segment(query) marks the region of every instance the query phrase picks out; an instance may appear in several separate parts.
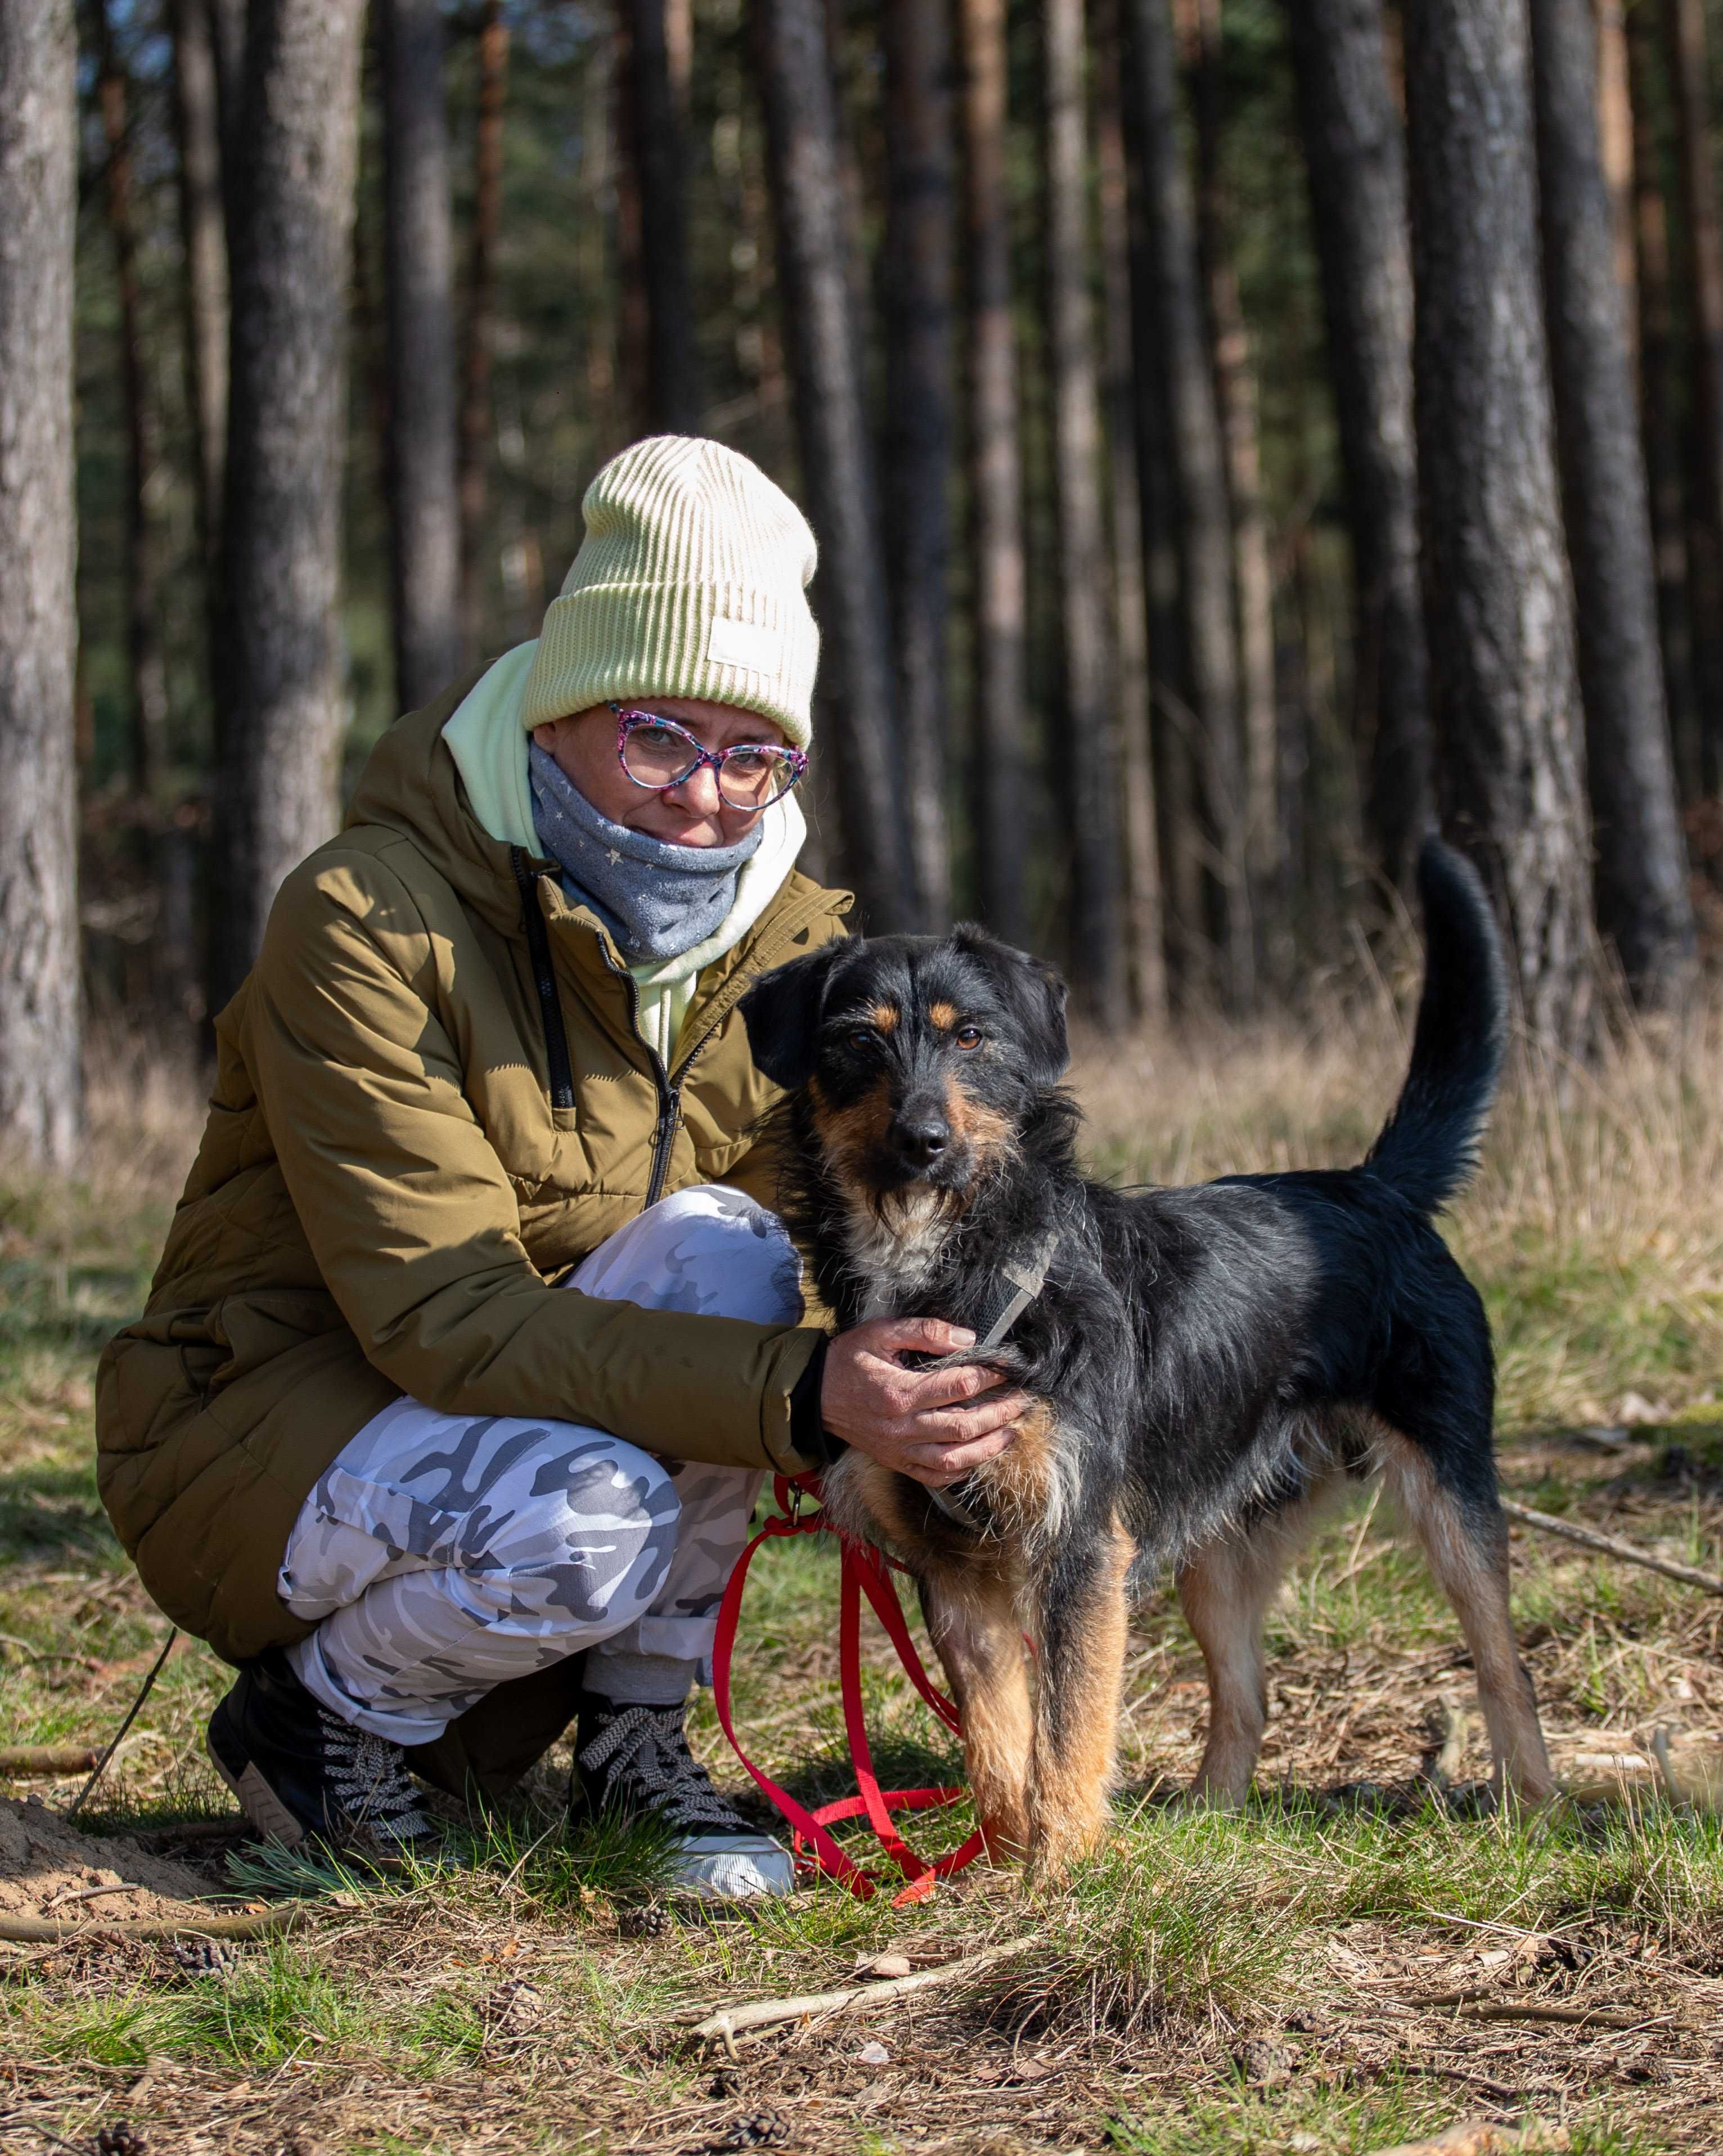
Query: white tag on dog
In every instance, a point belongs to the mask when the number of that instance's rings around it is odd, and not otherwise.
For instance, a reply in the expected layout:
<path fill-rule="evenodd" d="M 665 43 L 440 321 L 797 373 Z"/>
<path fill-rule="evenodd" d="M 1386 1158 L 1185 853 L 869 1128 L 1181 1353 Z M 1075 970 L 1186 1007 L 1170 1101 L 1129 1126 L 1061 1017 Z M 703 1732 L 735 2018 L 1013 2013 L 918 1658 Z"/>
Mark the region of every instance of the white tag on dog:
<path fill-rule="evenodd" d="M 784 637 L 779 629 L 715 616 L 709 627 L 706 656 L 710 664 L 733 666 L 760 674 L 777 675 L 782 670 Z"/>

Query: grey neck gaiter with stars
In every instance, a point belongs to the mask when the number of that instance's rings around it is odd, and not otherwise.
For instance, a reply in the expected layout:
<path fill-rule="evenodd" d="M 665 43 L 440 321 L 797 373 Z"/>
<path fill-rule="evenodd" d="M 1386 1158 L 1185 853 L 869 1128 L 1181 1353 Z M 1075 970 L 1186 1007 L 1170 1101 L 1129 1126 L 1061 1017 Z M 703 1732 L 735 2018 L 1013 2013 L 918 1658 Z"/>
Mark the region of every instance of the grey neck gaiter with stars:
<path fill-rule="evenodd" d="M 612 933 L 626 962 L 632 965 L 674 957 L 696 947 L 719 927 L 734 904 L 739 872 L 762 842 L 765 819 L 757 817 L 745 839 L 731 847 L 688 847 L 669 844 L 611 821 L 592 805 L 546 751 L 530 742 L 529 763 L 536 829 L 541 847 L 562 868 L 564 891 L 572 902 L 589 906 Z"/>

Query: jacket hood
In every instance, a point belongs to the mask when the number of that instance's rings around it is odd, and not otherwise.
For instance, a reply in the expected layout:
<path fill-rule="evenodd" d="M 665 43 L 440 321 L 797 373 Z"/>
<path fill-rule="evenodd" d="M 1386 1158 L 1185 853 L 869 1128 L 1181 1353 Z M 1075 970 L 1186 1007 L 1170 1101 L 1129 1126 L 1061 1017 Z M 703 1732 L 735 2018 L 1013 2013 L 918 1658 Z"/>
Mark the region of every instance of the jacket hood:
<path fill-rule="evenodd" d="M 403 716 L 382 736 L 364 767 L 342 828 L 382 827 L 405 835 L 474 911 L 505 935 L 519 931 L 520 899 L 507 843 L 490 837 L 474 817 L 453 757 L 442 739 L 444 726 L 484 671 L 477 669 L 423 710 Z"/>

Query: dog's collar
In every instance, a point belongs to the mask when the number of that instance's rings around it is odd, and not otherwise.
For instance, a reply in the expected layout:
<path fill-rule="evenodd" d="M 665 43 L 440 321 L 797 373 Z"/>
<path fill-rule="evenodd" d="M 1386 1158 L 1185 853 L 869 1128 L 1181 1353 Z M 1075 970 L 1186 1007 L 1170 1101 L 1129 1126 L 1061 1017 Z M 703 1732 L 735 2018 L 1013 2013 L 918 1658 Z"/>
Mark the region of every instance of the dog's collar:
<path fill-rule="evenodd" d="M 1057 1229 L 1050 1230 L 1024 1257 L 1002 1265 L 993 1291 L 996 1306 L 990 1306 L 977 1322 L 979 1352 L 998 1347 L 1023 1314 L 1042 1292 L 1060 1240 Z"/>
<path fill-rule="evenodd" d="M 1057 1229 L 1050 1231 L 1023 1259 L 1002 1265 L 994 1296 L 1003 1297 L 995 1313 L 977 1322 L 986 1324 L 976 1351 L 977 1354 L 1000 1346 L 1019 1318 L 1042 1292 L 1060 1240 Z M 941 1489 L 930 1487 L 927 1493 L 938 1509 L 955 1523 L 971 1532 L 982 1532 L 978 1524 L 954 1496 Z"/>

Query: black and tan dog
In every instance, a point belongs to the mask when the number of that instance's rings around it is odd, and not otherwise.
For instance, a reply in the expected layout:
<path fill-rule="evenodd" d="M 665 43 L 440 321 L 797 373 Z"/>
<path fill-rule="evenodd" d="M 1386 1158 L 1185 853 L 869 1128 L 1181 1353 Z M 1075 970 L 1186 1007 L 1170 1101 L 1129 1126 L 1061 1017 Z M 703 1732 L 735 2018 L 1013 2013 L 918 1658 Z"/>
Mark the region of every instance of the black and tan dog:
<path fill-rule="evenodd" d="M 1498 1780 L 1533 1801 L 1553 1786 L 1532 1696 L 1510 1625 L 1506 1537 L 1492 1456 L 1493 1358 L 1482 1306 L 1430 1222 L 1468 1176 L 1502 1060 L 1506 997 L 1498 940 L 1478 878 L 1458 856 L 1432 842 L 1420 863 L 1428 966 L 1403 1096 L 1366 1163 L 1349 1170 L 1233 1177 L 1196 1188 L 1119 1192 L 1085 1179 L 1074 1159 L 1079 1111 L 1059 1084 L 1067 1063 L 1064 985 L 1049 968 L 967 927 L 942 940 L 893 937 L 833 944 L 764 978 L 742 1004 L 756 1061 L 792 1095 L 783 1111 L 789 1219 L 811 1254 L 819 1290 L 844 1326 L 881 1316 L 936 1316 L 985 1332 L 1009 1285 L 1057 1237 L 1044 1284 L 994 1357 L 1037 1402 L 1010 1449 L 939 1496 L 851 1450 L 823 1478 L 835 1517 L 896 1553 L 917 1576 L 931 1635 L 962 1712 L 970 1779 L 992 1846 L 1054 1873 L 1095 1845 L 1107 1819 L 1131 1589 L 1170 1560 L 1209 1673 L 1212 1719 L 1196 1790 L 1214 1802 L 1243 1799 L 1264 1726 L 1264 1612 L 1325 1492 L 1372 1471 L 1387 1476 L 1458 1614 L 1475 1666 Z"/>

